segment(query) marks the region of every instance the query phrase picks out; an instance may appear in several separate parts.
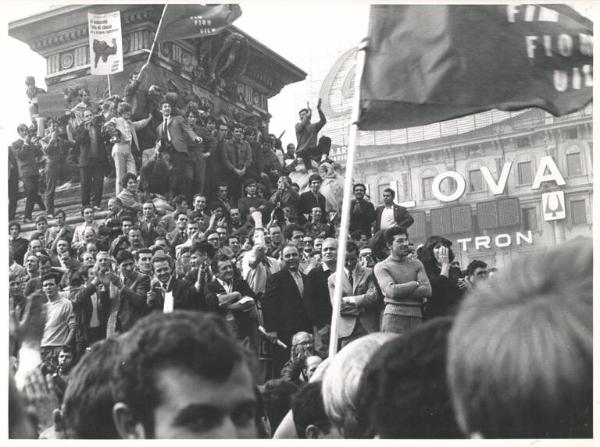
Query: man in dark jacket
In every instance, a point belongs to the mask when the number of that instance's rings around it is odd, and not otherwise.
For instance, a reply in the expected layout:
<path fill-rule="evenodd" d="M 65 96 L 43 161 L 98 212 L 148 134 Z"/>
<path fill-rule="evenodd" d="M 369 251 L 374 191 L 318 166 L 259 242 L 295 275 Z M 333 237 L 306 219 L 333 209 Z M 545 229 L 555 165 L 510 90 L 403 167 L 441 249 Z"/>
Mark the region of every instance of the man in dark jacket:
<path fill-rule="evenodd" d="M 366 188 L 364 184 L 358 183 L 354 185 L 353 190 L 355 198 L 351 203 L 351 214 L 349 231 L 352 232 L 357 230 L 361 230 L 366 234 L 368 238 L 371 238 L 371 228 L 376 219 L 376 212 L 373 204 L 365 199 Z"/>
<path fill-rule="evenodd" d="M 16 157 L 19 175 L 22 181 L 26 197 L 26 203 L 24 213 L 24 222 L 31 222 L 32 213 L 36 203 L 43 212 L 46 209 L 43 201 L 38 191 L 39 183 L 39 178 L 38 161 L 43 154 L 39 145 L 32 140 L 29 129 L 25 124 L 21 124 L 16 128 L 20 138 L 12 144 L 12 149 Z"/>
<path fill-rule="evenodd" d="M 257 339 L 258 319 L 255 300 L 255 294 L 246 281 L 241 277 L 234 275 L 233 261 L 223 255 L 219 255 L 213 261 L 211 267 L 216 276 L 205 286 L 205 297 L 208 309 L 225 317 L 232 331 L 240 341 L 258 351 Z"/>
<path fill-rule="evenodd" d="M 100 121 L 101 116 L 95 118 L 91 110 L 86 110 L 83 115 L 84 122 L 76 129 L 75 134 L 76 146 L 74 155 L 77 157 L 77 162 L 80 169 L 81 194 L 82 206 L 87 206 L 92 205 L 95 211 L 99 211 L 102 198 L 104 175 L 108 162 Z"/>
<path fill-rule="evenodd" d="M 193 287 L 190 283 L 184 280 L 175 278 L 171 264 L 171 258 L 167 256 L 155 256 L 152 261 L 154 272 L 154 277 L 151 282 L 151 288 L 147 295 L 147 305 L 150 310 L 168 313 L 178 309 L 187 310 L 206 310 L 206 306 L 197 280 Z"/>
<path fill-rule="evenodd" d="M 277 345 L 273 348 L 273 370 L 279 372 L 290 356 L 291 341 L 294 334 L 301 331 L 312 333 L 313 329 L 313 322 L 310 316 L 314 313 L 312 309 L 312 303 L 306 299 L 304 291 L 306 283 L 306 276 L 299 271 L 299 252 L 297 246 L 287 245 L 282 250 L 283 269 L 270 276 L 267 280 L 265 293 L 261 300 L 263 309 L 264 325 L 270 339 L 274 341 L 278 339 L 287 345 L 287 349 L 283 349 Z"/>
<path fill-rule="evenodd" d="M 394 203 L 395 193 L 391 188 L 386 188 L 383 193 L 384 204 L 376 208 L 376 221 L 374 231 L 375 233 L 380 230 L 384 230 L 393 226 L 397 226 L 406 230 L 409 227 L 413 224 L 414 220 L 412 216 L 408 213 L 407 209 Z"/>
<path fill-rule="evenodd" d="M 311 214 L 313 208 L 317 207 L 321 208 L 321 223 L 325 223 L 327 221 L 326 206 L 326 198 L 319 192 L 322 182 L 322 178 L 317 174 L 310 175 L 308 183 L 310 190 L 305 192 L 300 195 L 298 207 L 298 215 L 299 223 L 304 224 L 308 222 L 307 215 Z"/>

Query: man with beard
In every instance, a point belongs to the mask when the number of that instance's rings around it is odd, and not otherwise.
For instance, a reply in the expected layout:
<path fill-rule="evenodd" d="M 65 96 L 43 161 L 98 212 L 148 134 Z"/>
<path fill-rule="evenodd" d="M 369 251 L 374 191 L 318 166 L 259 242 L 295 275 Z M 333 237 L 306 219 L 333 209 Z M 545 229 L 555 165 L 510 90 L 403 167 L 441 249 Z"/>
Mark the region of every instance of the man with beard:
<path fill-rule="evenodd" d="M 409 259 L 409 244 L 408 235 L 405 228 L 394 226 L 387 229 L 384 234 L 387 245 L 391 251 L 388 258 L 376 264 L 374 268 L 374 274 L 384 296 L 384 310 L 381 325 L 381 331 L 402 334 L 407 332 L 422 322 L 423 316 L 422 312 L 423 298 L 431 295 L 431 286 L 423 265 L 418 259 Z"/>

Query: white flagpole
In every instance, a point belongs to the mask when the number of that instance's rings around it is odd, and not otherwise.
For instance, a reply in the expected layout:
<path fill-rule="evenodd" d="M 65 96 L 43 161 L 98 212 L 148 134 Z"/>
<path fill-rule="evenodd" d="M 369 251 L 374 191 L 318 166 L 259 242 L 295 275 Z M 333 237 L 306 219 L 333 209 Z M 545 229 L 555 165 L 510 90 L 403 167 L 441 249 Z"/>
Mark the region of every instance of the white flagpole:
<path fill-rule="evenodd" d="M 337 351 L 337 336 L 342 294 L 342 274 L 345 265 L 346 249 L 346 243 L 348 239 L 350 215 L 351 196 L 353 181 L 352 177 L 353 175 L 354 161 L 357 141 L 358 123 L 360 116 L 360 85 L 364 67 L 367 42 L 366 38 L 360 42 L 357 51 L 357 58 L 355 76 L 354 95 L 353 99 L 351 123 L 347 155 L 342 209 L 335 279 L 335 286 L 333 299 L 331 329 L 329 349 L 329 358 L 334 357 Z"/>
<path fill-rule="evenodd" d="M 138 74 L 138 79 L 141 75 L 143 70 L 149 65 L 157 40 L 162 23 L 168 4 L 165 4 L 158 24 L 153 41 L 151 47 L 146 64 L 143 65 L 139 73 Z"/>

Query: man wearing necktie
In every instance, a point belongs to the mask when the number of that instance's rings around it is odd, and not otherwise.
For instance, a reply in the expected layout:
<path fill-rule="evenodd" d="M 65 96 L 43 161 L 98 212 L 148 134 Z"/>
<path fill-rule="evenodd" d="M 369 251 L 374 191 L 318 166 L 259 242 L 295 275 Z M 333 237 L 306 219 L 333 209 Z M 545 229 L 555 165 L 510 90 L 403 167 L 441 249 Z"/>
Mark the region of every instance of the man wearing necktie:
<path fill-rule="evenodd" d="M 358 261 L 359 252 L 358 247 L 354 242 L 348 241 L 346 247 L 345 266 L 342 273 L 342 300 L 337 337 L 339 345 L 343 347 L 352 341 L 369 333 L 378 331 L 380 315 L 382 308 L 382 302 L 377 292 L 372 273 L 372 269 L 362 267 Z M 335 283 L 337 272 L 328 277 L 329 295 L 333 306 Z"/>
<path fill-rule="evenodd" d="M 267 280 L 265 293 L 261 299 L 264 318 L 264 326 L 268 334 L 268 338 L 274 342 L 278 339 L 287 345 L 288 349 L 283 349 L 276 344 L 273 348 L 273 372 L 278 375 L 286 361 L 290 359 L 290 352 L 291 340 L 294 334 L 301 331 L 312 333 L 314 323 L 311 317 L 314 313 L 311 300 L 306 299 L 305 288 L 306 276 L 299 271 L 299 251 L 297 247 L 292 245 L 286 245 L 282 251 L 282 270 L 272 274 Z"/>
<path fill-rule="evenodd" d="M 182 116 L 178 115 L 173 116 L 171 104 L 167 101 L 162 101 L 160 106 L 163 117 L 163 121 L 157 128 L 158 139 L 157 144 L 159 152 L 166 152 L 170 155 L 170 159 L 173 166 L 173 175 L 174 181 L 172 187 L 171 194 L 176 195 L 180 194 L 185 197 L 190 207 L 192 206 L 192 194 L 193 164 L 188 152 L 188 142 L 202 143 L 202 138 L 195 134 L 187 121 Z"/>

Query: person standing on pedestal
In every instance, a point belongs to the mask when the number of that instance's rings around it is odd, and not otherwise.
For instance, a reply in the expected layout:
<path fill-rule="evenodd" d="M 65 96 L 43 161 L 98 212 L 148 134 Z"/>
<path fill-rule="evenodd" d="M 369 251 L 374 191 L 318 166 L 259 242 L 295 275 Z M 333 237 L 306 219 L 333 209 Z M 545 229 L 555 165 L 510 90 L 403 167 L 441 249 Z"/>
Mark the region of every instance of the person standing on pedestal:
<path fill-rule="evenodd" d="M 159 151 L 169 153 L 171 162 L 174 170 L 173 174 L 174 182 L 172 194 L 180 194 L 185 197 L 190 207 L 192 206 L 192 190 L 193 170 L 192 161 L 188 152 L 188 143 L 191 142 L 198 144 L 202 142 L 202 138 L 195 134 L 186 120 L 181 116 L 177 115 L 173 116 L 171 104 L 165 100 L 161 102 L 161 112 L 163 116 L 163 121 L 157 128 L 157 132 L 159 140 Z"/>
<path fill-rule="evenodd" d="M 246 141 L 242 139 L 242 134 L 243 130 L 241 125 L 235 124 L 233 131 L 233 139 L 225 142 L 223 146 L 223 160 L 225 167 L 228 172 L 227 180 L 233 204 L 237 202 L 243 194 L 241 190 L 243 182 L 247 175 L 247 171 L 252 163 L 252 150 L 250 144 Z"/>
<path fill-rule="evenodd" d="M 115 162 L 116 178 L 115 182 L 116 196 L 120 193 L 122 188 L 121 183 L 122 179 L 126 173 L 131 173 L 137 175 L 135 160 L 133 154 L 135 152 L 141 151 L 138 140 L 137 132 L 149 124 L 152 118 L 151 113 L 147 118 L 132 123 L 131 118 L 132 109 L 131 105 L 125 102 L 120 102 L 117 108 L 118 117 L 110 120 L 107 124 L 110 123 L 121 133 L 120 138 L 115 141 L 112 150 L 112 156 Z"/>

